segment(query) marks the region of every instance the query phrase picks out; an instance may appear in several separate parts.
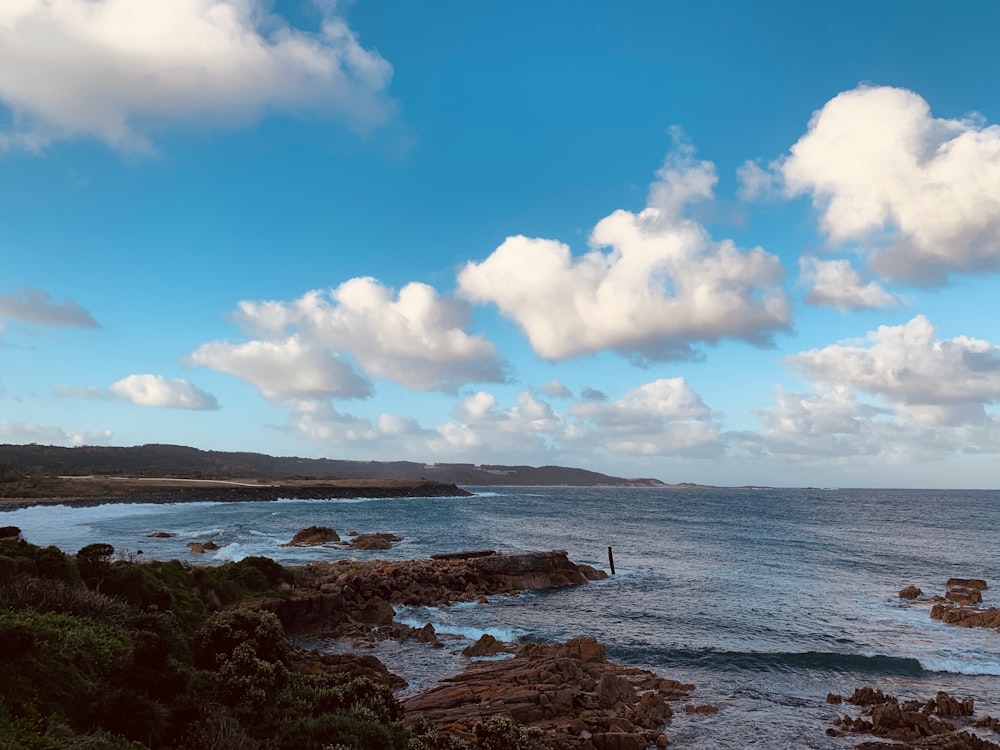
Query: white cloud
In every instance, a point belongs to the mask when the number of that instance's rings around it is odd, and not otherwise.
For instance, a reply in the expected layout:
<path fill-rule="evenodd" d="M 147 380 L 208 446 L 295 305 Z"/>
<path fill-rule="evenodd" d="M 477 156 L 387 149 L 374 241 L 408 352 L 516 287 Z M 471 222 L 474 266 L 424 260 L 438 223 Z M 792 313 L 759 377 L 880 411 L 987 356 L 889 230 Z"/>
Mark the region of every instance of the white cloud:
<path fill-rule="evenodd" d="M 466 328 L 471 324 L 471 308 L 466 302 L 442 297 L 433 287 L 418 283 L 407 284 L 394 297 L 394 291 L 372 278 L 354 278 L 327 293 L 312 291 L 289 303 L 276 301 L 240 303 L 238 318 L 249 333 L 273 337 L 295 332 L 300 347 L 316 352 L 347 351 L 370 376 L 389 379 L 415 390 L 453 390 L 468 382 L 501 382 L 504 378 L 504 367 L 493 344 L 480 335 L 467 333 Z"/>
<path fill-rule="evenodd" d="M 383 435 L 370 420 L 339 412 L 330 405 L 329 401 L 316 399 L 304 399 L 292 401 L 293 412 L 289 422 L 289 428 L 300 436 L 312 441 L 329 445 L 350 446 L 355 449 L 361 444 L 377 445 Z"/>
<path fill-rule="evenodd" d="M 747 161 L 736 171 L 739 184 L 738 196 L 741 200 L 750 201 L 773 197 L 778 193 L 778 180 L 773 171 L 763 169 L 760 165 L 753 161 Z"/>
<path fill-rule="evenodd" d="M 573 434 L 575 440 L 598 444 L 612 453 L 646 456 L 687 455 L 693 457 L 717 456 L 722 449 L 719 433 L 719 426 L 700 397 L 682 377 L 667 379 L 660 379 L 629 390 L 620 398 L 607 402 L 578 402 L 570 407 L 569 413 L 587 424 L 585 429 L 578 428 Z"/>
<path fill-rule="evenodd" d="M 946 459 L 957 454 L 1000 453 L 1000 420 L 993 416 L 977 414 L 967 423 L 916 418 L 908 404 L 897 404 L 889 408 L 861 402 L 857 392 L 848 386 L 840 385 L 812 393 L 789 393 L 776 388 L 775 407 L 757 412 L 764 428 L 760 433 L 730 434 L 729 440 L 735 451 L 743 450 L 760 458 L 768 455 L 778 460 L 796 459 L 819 465 L 849 467 L 858 479 L 868 472 L 883 470 L 885 465 L 910 466 Z"/>
<path fill-rule="evenodd" d="M 0 421 L 0 442 L 19 444 L 35 443 L 46 445 L 74 446 L 81 445 L 106 445 L 110 441 L 112 434 L 110 430 L 98 431 L 67 431 L 59 427 L 28 422 L 17 422 Z"/>
<path fill-rule="evenodd" d="M 311 346 L 295 335 L 278 341 L 252 341 L 241 344 L 231 344 L 227 342 L 210 342 L 199 347 L 188 359 L 191 364 L 203 366 L 234 375 L 257 388 L 265 398 L 274 403 L 285 403 L 297 400 L 315 400 L 325 398 L 363 398 L 372 395 L 372 383 L 356 372 L 350 364 L 340 359 L 332 352 Z"/>
<path fill-rule="evenodd" d="M 390 64 L 373 51 L 365 49 L 331 2 L 315 2 L 323 15 L 321 27 L 315 34 L 291 27 L 262 0 L 6 0 L 0 4 L 0 101 L 13 112 L 13 126 L 0 137 L 0 147 L 36 150 L 57 139 L 91 136 L 121 150 L 149 149 L 149 134 L 165 125 L 193 123 L 230 124 L 254 120 L 269 112 L 307 113 L 340 118 L 359 128 L 382 122 L 392 108 L 384 93 L 393 72 Z"/>
<path fill-rule="evenodd" d="M 99 328 L 91 313 L 72 300 L 56 303 L 47 291 L 33 289 L 21 289 L 11 295 L 0 295 L 0 318 L 6 318 L 39 325 L 87 328 Z"/>
<path fill-rule="evenodd" d="M 863 86 L 837 95 L 812 117 L 807 133 L 792 147 L 790 155 L 777 166 L 789 196 L 808 194 L 821 214 L 821 226 L 833 244 L 860 243 L 875 270 L 892 280 L 922 283 L 941 283 L 952 273 L 1000 270 L 1000 126 L 983 126 L 974 119 L 952 120 L 933 117 L 926 101 L 913 92 L 896 88 Z"/>
<path fill-rule="evenodd" d="M 185 379 L 167 379 L 161 375 L 145 374 L 132 374 L 114 383 L 107 389 L 113 397 L 138 405 L 144 406 L 193 410 L 211 410 L 218 409 L 219 405 L 215 397 L 201 390 Z"/>
<path fill-rule="evenodd" d="M 823 261 L 816 258 L 803 256 L 799 261 L 801 278 L 810 283 L 811 287 L 805 298 L 807 303 L 822 306 L 832 306 L 842 310 L 870 309 L 898 305 L 900 301 L 876 282 L 863 283 L 861 277 L 848 260 L 842 259 Z"/>
<path fill-rule="evenodd" d="M 565 384 L 558 380 L 553 380 L 546 383 L 541 386 L 541 391 L 546 395 L 553 398 L 570 398 L 572 394 Z"/>
<path fill-rule="evenodd" d="M 803 352 L 788 358 L 790 364 L 818 383 L 835 386 L 844 385 L 882 398 L 915 421 L 927 424 L 956 424 L 980 422 L 986 419 L 985 405 L 1000 403 L 1000 349 L 988 342 L 963 336 L 935 341 L 935 329 L 927 318 L 921 315 L 900 326 L 882 326 L 869 334 L 863 344 L 840 344 Z"/>
<path fill-rule="evenodd" d="M 741 252 L 730 240 L 714 241 L 703 226 L 683 214 L 689 202 L 711 198 L 716 176 L 711 162 L 695 162 L 689 149 L 682 148 L 667 159 L 650 190 L 647 207 L 637 214 L 620 209 L 597 223 L 590 237 L 590 252 L 575 258 L 566 244 L 553 240 L 515 236 L 507 238 L 486 260 L 468 263 L 458 276 L 459 294 L 477 303 L 492 303 L 521 326 L 537 354 L 552 361 L 609 349 L 641 361 L 697 357 L 693 343 L 735 338 L 758 344 L 769 342 L 772 332 L 788 327 L 791 312 L 781 285 L 783 272 L 779 259 L 759 248 Z"/>

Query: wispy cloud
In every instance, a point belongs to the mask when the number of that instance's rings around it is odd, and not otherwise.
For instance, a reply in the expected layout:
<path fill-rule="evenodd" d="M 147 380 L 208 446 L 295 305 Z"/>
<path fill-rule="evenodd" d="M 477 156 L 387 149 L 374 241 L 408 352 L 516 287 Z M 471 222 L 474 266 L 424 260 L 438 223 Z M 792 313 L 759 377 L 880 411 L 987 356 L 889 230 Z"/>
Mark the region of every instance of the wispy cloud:
<path fill-rule="evenodd" d="M 74 300 L 55 302 L 50 293 L 42 290 L 23 288 L 10 295 L 0 295 L 0 317 L 38 325 L 86 328 L 98 328 L 99 325 L 90 312 L 83 308 Z"/>

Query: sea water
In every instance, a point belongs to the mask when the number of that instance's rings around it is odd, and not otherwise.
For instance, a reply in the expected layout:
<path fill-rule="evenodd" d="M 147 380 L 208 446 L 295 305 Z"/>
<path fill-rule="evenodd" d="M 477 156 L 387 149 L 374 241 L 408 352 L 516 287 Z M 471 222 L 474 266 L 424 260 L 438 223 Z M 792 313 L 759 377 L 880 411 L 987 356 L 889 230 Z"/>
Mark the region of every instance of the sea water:
<path fill-rule="evenodd" d="M 379 655 L 417 690 L 463 667 L 457 652 L 486 631 L 503 640 L 562 640 L 575 635 L 593 635 L 606 644 L 610 659 L 645 667 L 696 686 L 690 701 L 717 705 L 719 712 L 709 716 L 678 711 L 665 730 L 676 748 L 849 748 L 857 741 L 824 734 L 834 718 L 848 709 L 825 703 L 828 692 L 848 694 L 866 684 L 903 698 L 931 699 L 938 690 L 976 699 L 977 715 L 1000 715 L 1000 632 L 947 626 L 929 617 L 929 605 L 899 600 L 898 591 L 909 583 L 942 595 L 949 576 L 985 578 L 993 588 L 985 592 L 985 602 L 1000 605 L 999 492 L 951 491 L 775 489 L 474 488 L 474 497 L 229 503 L 121 504 L 82 508 L 36 507 L 3 513 L 0 524 L 20 526 L 27 540 L 72 552 L 92 542 L 108 542 L 125 555 L 159 559 L 176 557 L 204 565 L 261 554 L 290 565 L 334 559 L 408 559 L 468 549 L 515 551 L 566 549 L 574 560 L 608 569 L 607 548 L 613 547 L 617 575 L 591 585 L 491 599 L 486 604 L 401 608 L 396 618 L 418 627 L 431 621 L 448 647 L 442 651 L 419 644 L 386 644 Z M 405 539 L 389 551 L 281 547 L 300 527 L 326 525 L 341 532 L 392 532 Z M 223 546 L 216 552 L 192 555 L 185 544 L 210 539 Z M 174 534 L 163 540 L 146 536 L 156 530 Z"/>

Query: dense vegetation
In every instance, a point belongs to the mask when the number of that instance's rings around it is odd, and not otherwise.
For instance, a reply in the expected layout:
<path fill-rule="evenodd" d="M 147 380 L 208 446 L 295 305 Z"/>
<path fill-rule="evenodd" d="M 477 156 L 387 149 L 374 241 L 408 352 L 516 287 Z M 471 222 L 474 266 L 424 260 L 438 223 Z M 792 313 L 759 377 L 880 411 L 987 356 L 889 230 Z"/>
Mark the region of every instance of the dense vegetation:
<path fill-rule="evenodd" d="M 138 750 L 164 748 L 187 750 L 460 750 L 467 743 L 437 734 L 427 724 L 404 725 L 402 708 L 388 687 L 367 679 L 335 674 L 304 674 L 294 671 L 289 641 L 275 615 L 242 604 L 250 600 L 286 596 L 292 573 L 267 558 L 254 557 L 217 567 L 190 567 L 177 561 L 141 563 L 116 557 L 111 545 L 93 544 L 68 557 L 55 547 L 34 547 L 6 528 L 7 538 L 0 538 L 0 750 Z M 477 727 L 473 746 L 482 750 L 518 750 L 538 747 L 536 737 L 508 721 L 496 718 Z"/>
<path fill-rule="evenodd" d="M 656 486 L 662 484 L 656 479 L 625 479 L 576 468 L 549 466 L 542 467 L 462 464 L 428 464 L 402 461 L 388 462 L 278 457 L 258 453 L 206 451 L 184 446 L 154 444 L 130 447 L 79 446 L 75 447 L 0 444 L 0 482 L 5 468 L 10 472 L 21 475 L 56 477 L 60 475 L 124 475 L 138 477 L 244 478 L 265 480 L 316 478 L 410 480 L 425 479 L 462 485 L 615 485 Z"/>

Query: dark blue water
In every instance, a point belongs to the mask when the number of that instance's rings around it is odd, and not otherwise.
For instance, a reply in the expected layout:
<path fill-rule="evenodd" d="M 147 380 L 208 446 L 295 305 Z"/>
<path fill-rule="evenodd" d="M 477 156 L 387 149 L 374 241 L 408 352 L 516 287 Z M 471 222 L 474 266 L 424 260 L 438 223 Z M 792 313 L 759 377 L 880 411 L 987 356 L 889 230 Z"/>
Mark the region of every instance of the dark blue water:
<path fill-rule="evenodd" d="M 179 557 L 202 563 L 264 553 L 289 564 L 348 556 L 402 559 L 464 549 L 492 548 L 503 551 L 565 548 L 573 559 L 607 568 L 607 546 L 613 546 L 618 574 L 606 581 L 572 589 L 491 599 L 490 604 L 401 610 L 399 617 L 415 625 L 432 622 L 440 632 L 453 635 L 452 652 L 485 631 L 506 639 L 560 639 L 580 634 L 594 635 L 607 644 L 610 657 L 695 684 L 694 702 L 718 704 L 720 712 L 710 716 L 675 715 L 666 732 L 677 748 L 847 748 L 855 742 L 825 736 L 825 729 L 842 709 L 825 704 L 827 692 L 851 693 L 856 686 L 872 685 L 905 698 L 930 698 L 939 690 L 977 699 L 977 713 L 1000 715 L 1000 633 L 942 625 L 930 619 L 928 606 L 903 603 L 896 594 L 909 583 L 939 594 L 949 576 L 980 576 L 1000 589 L 997 531 L 1000 527 L 1000 493 L 965 491 L 511 488 L 485 490 L 474 498 L 160 505 L 112 505 L 93 508 L 32 508 L 5 514 L 2 523 L 20 526 L 30 541 L 74 550 L 97 540 L 152 557 Z M 406 539 L 388 553 L 280 548 L 297 529 L 316 523 L 342 531 L 392 531 Z M 403 650 L 386 658 L 418 687 L 463 663 L 447 651 L 438 658 Z M 207 559 L 187 553 L 186 542 L 211 538 L 227 546 Z M 154 541 L 144 535 L 155 530 L 174 532 L 175 538 Z M 1000 605 L 992 588 L 985 601 Z"/>

